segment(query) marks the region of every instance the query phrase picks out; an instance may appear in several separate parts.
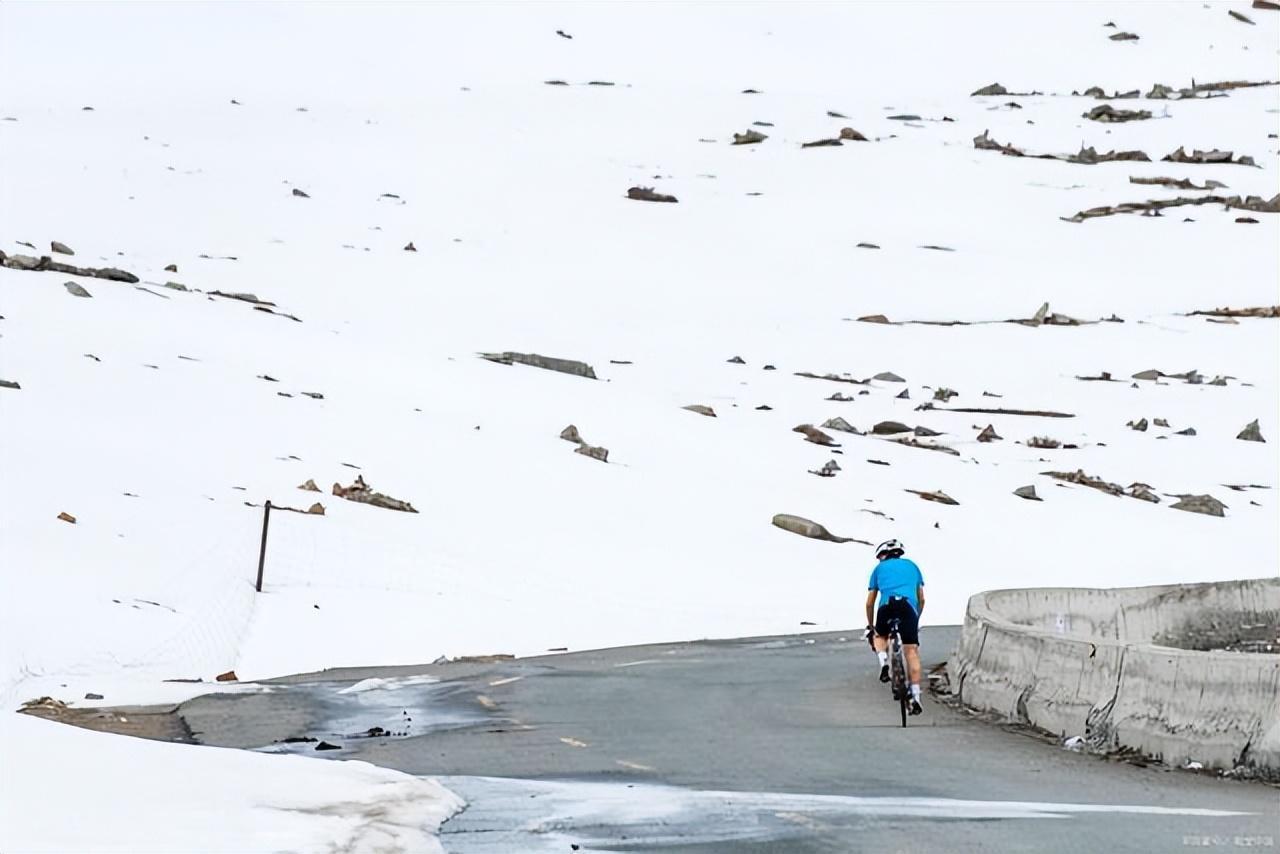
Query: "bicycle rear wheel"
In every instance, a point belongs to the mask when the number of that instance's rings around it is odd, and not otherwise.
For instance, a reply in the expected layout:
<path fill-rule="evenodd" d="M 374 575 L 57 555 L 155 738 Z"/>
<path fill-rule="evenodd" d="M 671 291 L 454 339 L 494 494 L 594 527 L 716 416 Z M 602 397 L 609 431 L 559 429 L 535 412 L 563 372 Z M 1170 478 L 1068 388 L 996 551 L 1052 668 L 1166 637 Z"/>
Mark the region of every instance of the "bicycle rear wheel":
<path fill-rule="evenodd" d="M 908 701 L 904 695 L 899 698 L 901 718 L 901 725 L 904 729 L 907 725 L 908 709 Z"/>

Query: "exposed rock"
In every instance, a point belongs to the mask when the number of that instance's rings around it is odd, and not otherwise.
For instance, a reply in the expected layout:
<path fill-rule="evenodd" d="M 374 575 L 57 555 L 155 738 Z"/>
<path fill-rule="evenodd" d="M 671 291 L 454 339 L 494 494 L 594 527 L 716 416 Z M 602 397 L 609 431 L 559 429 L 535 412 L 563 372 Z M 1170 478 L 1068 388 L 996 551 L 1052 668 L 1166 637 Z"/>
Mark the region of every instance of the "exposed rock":
<path fill-rule="evenodd" d="M 414 252 L 418 251 L 413 241 L 411 241 L 403 247 L 403 251 Z"/>
<path fill-rule="evenodd" d="M 301 394 L 312 399 L 320 400 L 325 398 L 322 393 L 306 391 L 302 391 Z"/>
<path fill-rule="evenodd" d="M 500 353 L 480 353 L 481 358 L 495 363 L 507 365 L 518 364 L 565 373 L 595 380 L 596 376 L 592 367 L 584 362 L 535 354 L 508 351 Z"/>
<path fill-rule="evenodd" d="M 940 245 L 926 244 L 921 246 L 918 248 L 929 250 L 947 252 L 952 252 L 956 251 L 954 248 Z"/>
<path fill-rule="evenodd" d="M 373 491 L 364 480 L 362 475 L 358 475 L 355 481 L 349 487 L 344 487 L 335 482 L 332 489 L 332 495 L 351 501 L 404 512 L 417 513 L 410 503 Z"/>
<path fill-rule="evenodd" d="M 325 515 L 325 508 L 320 502 L 315 502 L 307 509 L 306 514 L 313 515 Z"/>
<path fill-rule="evenodd" d="M 560 432 L 559 437 L 560 439 L 579 444 L 584 441 L 580 435 L 578 429 L 575 425 L 570 424 Z"/>
<path fill-rule="evenodd" d="M 805 371 L 807 372 L 797 372 L 793 375 L 800 377 L 861 385 L 867 385 L 870 381 L 857 379 L 848 374 L 838 375 L 829 373 L 821 375 Z"/>
<path fill-rule="evenodd" d="M 1010 94 L 1004 86 L 996 82 L 981 88 L 971 93 L 971 97 L 986 96 L 1004 96 Z"/>
<path fill-rule="evenodd" d="M 189 288 L 181 283 L 170 281 L 164 283 L 163 287 L 173 290 L 184 292 L 188 292 Z"/>
<path fill-rule="evenodd" d="M 1103 104 L 1094 107 L 1081 116 L 1090 120 L 1107 123 L 1119 123 L 1140 120 L 1152 119 L 1152 112 L 1145 110 L 1132 110 L 1116 109 L 1107 104 Z"/>
<path fill-rule="evenodd" d="M 1137 420 L 1128 422 L 1126 426 L 1136 431 L 1145 432 L 1148 428 L 1148 420 L 1144 417 Z"/>
<path fill-rule="evenodd" d="M 65 244 L 55 240 L 51 242 L 51 251 L 55 253 L 71 256 L 75 256 L 75 252 Z"/>
<path fill-rule="evenodd" d="M 309 479 L 297 487 L 298 489 L 306 491 L 319 492 L 321 491 L 313 479 Z"/>
<path fill-rule="evenodd" d="M 1174 509 L 1220 517 L 1224 517 L 1227 505 L 1210 495 L 1205 494 L 1201 495 L 1184 494 L 1177 497 L 1181 500 L 1170 506 Z"/>
<path fill-rule="evenodd" d="M 72 281 L 64 282 L 64 288 L 73 296 L 85 298 L 91 298 L 92 294 L 76 282 Z"/>
<path fill-rule="evenodd" d="M 734 133 L 732 145 L 739 145 L 754 144 L 762 142 L 768 138 L 768 136 L 752 129 L 748 129 L 743 133 Z"/>
<path fill-rule="evenodd" d="M 134 284 L 140 281 L 138 277 L 126 271 L 115 268 L 83 268 L 53 260 L 48 256 L 35 257 L 23 255 L 10 255 L 0 252 L 0 266 L 12 269 L 27 271 L 50 271 L 73 275 L 92 277 Z"/>
<path fill-rule="evenodd" d="M 913 431 L 913 435 L 920 437 L 935 437 L 943 434 L 922 425 L 917 425 Z"/>
<path fill-rule="evenodd" d="M 1139 39 L 1139 35 L 1129 32 L 1121 32 L 1109 36 L 1109 39 L 1113 41 L 1130 41 Z"/>
<path fill-rule="evenodd" d="M 868 315 L 857 318 L 857 321 L 862 322 L 884 324 L 889 324 L 890 322 L 886 316 L 882 314 L 876 314 L 872 315 Z"/>
<path fill-rule="evenodd" d="M 892 421 L 882 421 L 873 426 L 871 433 L 878 435 L 890 435 L 911 432 L 913 428 L 900 422 Z"/>
<path fill-rule="evenodd" d="M 1236 20 L 1237 20 L 1249 25 L 1255 25 L 1255 22 L 1242 13 L 1235 10 L 1227 10 L 1228 15 Z"/>
<path fill-rule="evenodd" d="M 772 524 L 782 529 L 805 537 L 837 543 L 856 542 L 871 546 L 869 542 L 852 538 L 838 537 L 832 534 L 822 525 L 806 518 L 788 514 L 776 514 L 772 520 Z"/>
<path fill-rule="evenodd" d="M 899 394 L 895 396 L 895 399 L 910 399 L 909 390 L 904 388 Z"/>
<path fill-rule="evenodd" d="M 1075 418 L 1074 414 L 1052 411 L 997 408 L 967 407 L 935 407 L 929 406 L 928 408 L 940 411 L 976 414 L 1009 415 L 1058 418 Z"/>
<path fill-rule="evenodd" d="M 935 390 L 933 396 L 933 400 L 947 402 L 953 397 L 958 396 L 958 392 L 948 388 L 943 387 Z"/>
<path fill-rule="evenodd" d="M 793 432 L 802 433 L 807 441 L 824 446 L 835 447 L 841 446 L 832 437 L 810 424 L 802 424 L 793 428 Z"/>
<path fill-rule="evenodd" d="M 678 199 L 673 195 L 658 193 L 653 187 L 633 186 L 628 189 L 627 194 L 627 198 L 634 200 L 638 200 L 654 202 L 677 203 Z"/>
<path fill-rule="evenodd" d="M 941 490 L 933 491 L 922 491 L 908 489 L 904 491 L 915 494 L 925 500 L 948 505 L 959 505 L 960 502 L 951 497 Z"/>
<path fill-rule="evenodd" d="M 841 392 L 837 392 L 823 400 L 831 402 L 852 402 L 856 400 L 856 398 L 852 396 L 846 395 Z"/>
<path fill-rule="evenodd" d="M 1129 180 L 1131 184 L 1164 186 L 1173 189 L 1208 191 L 1216 189 L 1224 188 L 1228 186 L 1215 180 L 1206 180 L 1203 186 L 1198 186 L 1189 179 L 1177 179 L 1169 177 L 1152 177 L 1130 176 Z"/>
<path fill-rule="evenodd" d="M 1237 436 L 1236 438 L 1240 440 L 1256 442 L 1266 442 L 1260 431 L 1259 421 L 1256 419 L 1244 427 Z"/>
<path fill-rule="evenodd" d="M 319 751 L 324 751 L 337 750 L 342 749 L 340 745 L 333 744 L 327 741 L 321 741 L 315 746 L 314 750 Z"/>
<path fill-rule="evenodd" d="M 1050 437 L 1043 437 L 1037 436 L 1027 440 L 1026 445 L 1031 448 L 1042 449 L 1057 449 L 1061 447 L 1061 442 Z"/>
<path fill-rule="evenodd" d="M 1162 418 L 1155 418 L 1152 423 L 1154 426 L 1166 428 L 1170 427 L 1169 423 L 1166 419 Z"/>
<path fill-rule="evenodd" d="M 762 404 L 754 408 L 758 411 L 772 411 L 772 407 L 766 404 Z"/>
<path fill-rule="evenodd" d="M 609 452 L 607 448 L 596 446 L 592 446 L 582 441 L 574 451 L 575 453 L 584 455 L 596 460 L 607 463 Z"/>
<path fill-rule="evenodd" d="M 1228 209 L 1238 209 L 1269 213 L 1280 213 L 1280 193 L 1268 200 L 1255 196 L 1248 197 L 1212 195 L 1197 197 L 1182 197 L 1123 203 L 1117 205 L 1097 207 L 1077 212 L 1074 216 L 1061 218 L 1065 221 L 1078 223 L 1088 219 L 1123 214 L 1140 213 L 1144 215 L 1158 215 L 1161 210 L 1182 206 L 1221 205 Z"/>
<path fill-rule="evenodd" d="M 1075 154 L 1031 154 L 1010 144 L 1002 144 L 990 138 L 989 131 L 985 130 L 982 134 L 973 138 L 974 149 L 998 151 L 1008 156 L 1027 157 L 1038 159 L 1050 159 L 1086 165 L 1115 161 L 1134 161 L 1149 162 L 1150 158 L 1146 153 L 1136 150 L 1111 151 L 1101 155 L 1093 147 L 1083 147 Z"/>
<path fill-rule="evenodd" d="M 881 248 L 879 245 L 873 243 L 865 242 L 859 242 L 856 246 L 856 248 L 869 249 L 875 249 L 877 250 Z M 860 318 L 860 320 L 865 320 L 865 318 Z"/>
<path fill-rule="evenodd" d="M 717 417 L 715 412 L 712 407 L 699 404 L 692 404 L 681 407 L 684 409 L 708 417 Z"/>
<path fill-rule="evenodd" d="M 84 695 L 84 699 L 89 700 L 101 700 L 105 697 L 101 694 L 93 692 L 89 692 Z"/>
<path fill-rule="evenodd" d="M 1173 435 L 1192 436 L 1197 435 L 1197 431 L 1193 427 L 1189 427 L 1177 432 Z"/>
<path fill-rule="evenodd" d="M 839 134 L 839 139 L 846 141 L 859 141 L 864 142 L 869 141 L 867 137 L 858 131 L 850 127 L 842 127 Z"/>
<path fill-rule="evenodd" d="M 1152 487 L 1148 484 L 1138 482 L 1131 484 L 1126 493 L 1130 497 L 1152 503 L 1160 503 L 1160 498 L 1152 491 Z"/>
<path fill-rule="evenodd" d="M 1251 156 L 1242 155 L 1237 158 L 1231 151 L 1223 151 L 1216 149 L 1206 151 L 1197 149 L 1188 155 L 1181 145 L 1178 149 L 1162 158 L 1163 161 L 1170 162 L 1204 164 L 1230 164 L 1235 165 L 1258 166 Z"/>
<path fill-rule="evenodd" d="M 876 459 L 867 459 L 866 462 L 877 465 L 884 466 L 890 466 L 889 462 Z"/>
<path fill-rule="evenodd" d="M 215 681 L 221 682 L 239 681 L 234 669 L 215 676 Z"/>
<path fill-rule="evenodd" d="M 73 524 L 77 522 L 76 517 L 64 511 L 59 513 L 56 518 L 59 520 Z"/>
<path fill-rule="evenodd" d="M 838 138 L 826 138 L 808 142 L 801 143 L 801 148 L 827 147 L 842 146 L 842 141 Z"/>
<path fill-rule="evenodd" d="M 1038 496 L 1034 485 L 1027 485 L 1014 490 L 1013 494 L 1022 498 L 1035 501 L 1042 501 L 1043 499 Z"/>
<path fill-rule="evenodd" d="M 977 442 L 987 443 L 1002 439 L 1002 437 L 998 435 L 991 424 L 988 424 L 977 436 Z"/>
<path fill-rule="evenodd" d="M 763 366 L 762 370 L 768 371 L 772 371 L 777 370 L 775 366 L 771 364 L 767 364 Z"/>
<path fill-rule="evenodd" d="M 1261 306 L 1235 309 L 1226 307 L 1188 312 L 1188 316 L 1204 316 L 1224 318 L 1238 318 L 1242 317 L 1263 318 L 1280 318 L 1280 305 L 1274 306 Z"/>
<path fill-rule="evenodd" d="M 1117 484 L 1107 482 L 1099 478 L 1092 477 L 1086 474 L 1081 469 L 1074 472 L 1060 472 L 1050 471 L 1041 473 L 1052 478 L 1093 488 L 1111 495 L 1124 496 L 1124 489 Z"/>
<path fill-rule="evenodd" d="M 1253 0 L 1252 4 L 1252 8 L 1264 10 L 1280 11 L 1280 3 L 1276 2 L 1273 0 Z"/>
<path fill-rule="evenodd" d="M 745 364 L 745 360 L 744 360 L 739 356 L 734 356 L 727 360 L 728 363 L 733 364 Z"/>
<path fill-rule="evenodd" d="M 847 116 L 837 111 L 829 110 L 825 113 L 829 117 L 843 119 L 847 119 Z"/>
<path fill-rule="evenodd" d="M 809 470 L 809 473 L 822 477 L 833 477 L 837 472 L 842 470 L 837 461 L 833 459 L 827 462 L 819 470 Z"/>
<path fill-rule="evenodd" d="M 890 440 L 894 443 L 909 447 L 943 452 L 952 455 L 959 456 L 959 451 L 949 447 L 936 443 L 921 442 L 913 436 L 903 436 L 899 438 Z"/>
<path fill-rule="evenodd" d="M 20 391 L 21 387 L 18 382 L 0 379 L 0 388 L 6 388 Z"/>
<path fill-rule="evenodd" d="M 873 380 L 885 382 L 900 383 L 906 382 L 905 379 L 892 372 L 881 372 L 872 377 Z"/>
<path fill-rule="evenodd" d="M 1114 382 L 1116 381 L 1109 372 L 1102 372 L 1096 376 L 1083 376 L 1077 375 L 1075 379 L 1083 381 L 1097 381 Z"/>
<path fill-rule="evenodd" d="M 243 292 L 224 292 L 216 290 L 207 292 L 210 296 L 214 296 L 237 301 L 245 302 L 256 305 L 269 306 L 273 306 L 276 304 L 258 298 L 255 294 Z"/>
<path fill-rule="evenodd" d="M 861 436 L 861 432 L 842 417 L 835 417 L 823 422 L 821 427 L 827 429 L 850 433 Z"/>
<path fill-rule="evenodd" d="M 309 194 L 298 188 L 293 188 L 291 192 L 294 197 L 305 198 L 310 198 Z"/>

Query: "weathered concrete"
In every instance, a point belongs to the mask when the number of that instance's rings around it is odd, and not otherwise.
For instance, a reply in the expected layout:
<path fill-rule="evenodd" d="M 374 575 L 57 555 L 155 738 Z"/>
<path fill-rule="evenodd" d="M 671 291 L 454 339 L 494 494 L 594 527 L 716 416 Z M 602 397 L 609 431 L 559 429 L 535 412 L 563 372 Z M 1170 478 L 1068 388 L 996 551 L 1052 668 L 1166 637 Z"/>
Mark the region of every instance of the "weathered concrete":
<path fill-rule="evenodd" d="M 995 712 L 1067 737 L 1080 735 L 1097 748 L 1130 748 L 1173 765 L 1196 761 L 1209 768 L 1248 767 L 1269 776 L 1280 776 L 1280 655 L 1194 651 L 1207 634 L 1225 639 L 1229 627 L 1280 625 L 1280 578 L 1210 584 L 1161 586 L 1107 590 L 1055 588 L 993 591 L 970 598 L 964 629 L 951 663 L 952 680 L 962 703 Z"/>

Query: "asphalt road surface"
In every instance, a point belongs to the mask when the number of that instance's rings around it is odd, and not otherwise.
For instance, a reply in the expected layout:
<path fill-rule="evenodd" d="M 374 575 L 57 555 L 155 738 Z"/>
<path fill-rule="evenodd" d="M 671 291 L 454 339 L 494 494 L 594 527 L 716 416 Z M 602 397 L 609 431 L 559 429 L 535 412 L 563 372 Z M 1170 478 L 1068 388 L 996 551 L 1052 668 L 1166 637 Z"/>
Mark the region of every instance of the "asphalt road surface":
<path fill-rule="evenodd" d="M 331 671 L 281 680 L 273 693 L 201 697 L 179 708 L 197 740 L 226 746 L 262 747 L 289 737 L 311 736 L 342 747 L 319 755 L 352 758 L 438 779 L 468 800 L 468 808 L 445 824 L 441 839 L 449 852 L 669 851 L 702 854 L 781 852 L 1160 852 L 1274 850 L 1280 845 L 1280 788 L 1155 767 L 1141 767 L 1064 750 L 1052 740 L 980 720 L 928 698 L 924 714 L 904 728 L 867 645 L 853 632 L 632 647 L 497 662 Z M 959 634 L 955 627 L 923 629 L 923 657 L 926 663 L 944 660 Z M 300 743 L 271 748 L 314 751 L 314 743 Z M 366 734 L 373 725 L 407 736 Z"/>

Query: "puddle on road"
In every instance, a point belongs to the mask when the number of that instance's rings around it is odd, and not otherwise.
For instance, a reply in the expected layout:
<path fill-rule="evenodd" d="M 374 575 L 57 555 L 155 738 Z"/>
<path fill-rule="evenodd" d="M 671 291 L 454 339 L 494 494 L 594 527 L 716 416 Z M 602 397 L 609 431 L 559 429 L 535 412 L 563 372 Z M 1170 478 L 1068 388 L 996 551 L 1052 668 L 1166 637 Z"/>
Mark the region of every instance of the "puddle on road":
<path fill-rule="evenodd" d="M 328 682 L 277 686 L 276 691 L 284 695 L 302 695 L 317 722 L 310 727 L 305 736 L 309 741 L 284 741 L 257 748 L 258 752 L 281 753 L 302 753 L 340 758 L 359 742 L 416 736 L 483 723 L 493 719 L 475 707 L 473 690 L 457 683 L 442 682 L 428 675 L 392 678 L 369 678 L 354 683 Z M 317 751 L 317 744 L 322 741 L 335 745 L 340 749 Z"/>
<path fill-rule="evenodd" d="M 701 845 L 759 843 L 814 836 L 851 840 L 877 822 L 909 820 L 1071 819 L 1077 816 L 1102 813 L 1159 816 L 1232 817 L 1252 814 L 1216 810 L 1125 805 L 990 801 L 908 797 L 866 797 L 759 792 L 704 791 L 643 783 L 526 780 L 502 778 L 449 776 L 432 778 L 465 799 L 468 807 L 443 825 L 440 840 L 451 854 L 490 854 L 494 852 L 590 852 L 663 850 Z"/>

